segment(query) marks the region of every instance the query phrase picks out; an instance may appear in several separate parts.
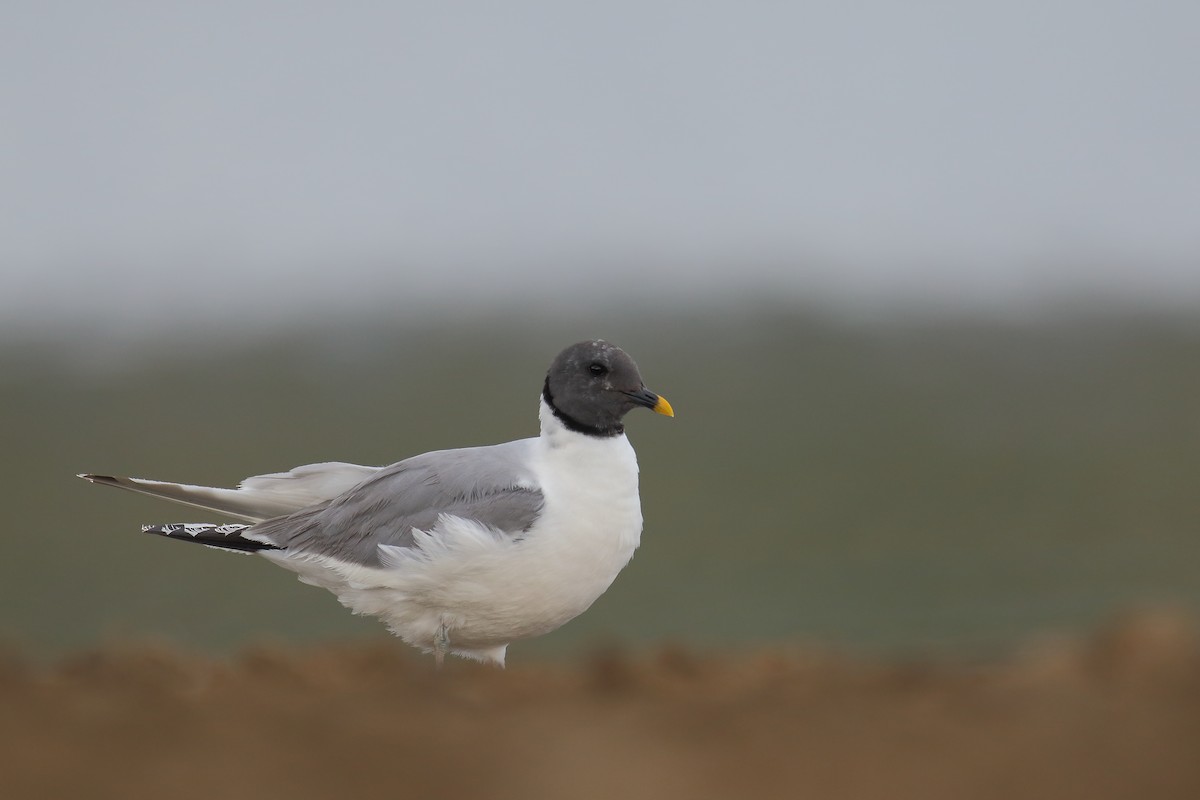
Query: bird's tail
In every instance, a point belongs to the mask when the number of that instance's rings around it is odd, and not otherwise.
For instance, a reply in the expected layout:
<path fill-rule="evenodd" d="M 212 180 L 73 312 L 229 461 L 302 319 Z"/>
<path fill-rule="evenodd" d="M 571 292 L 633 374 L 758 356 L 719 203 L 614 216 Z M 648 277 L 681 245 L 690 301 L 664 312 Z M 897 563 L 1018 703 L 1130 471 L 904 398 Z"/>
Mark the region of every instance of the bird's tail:
<path fill-rule="evenodd" d="M 126 477 L 91 474 L 77 476 L 94 484 L 111 486 L 164 499 L 232 517 L 243 522 L 258 522 L 278 516 L 285 516 L 306 507 L 329 500 L 374 475 L 380 468 L 337 462 L 327 462 L 297 467 L 285 473 L 274 473 L 245 478 L 236 490 Z"/>
<path fill-rule="evenodd" d="M 240 524 L 175 523 L 143 526 L 142 532 L 179 540 L 194 542 L 218 549 L 234 552 L 249 554 L 265 550 L 278 550 L 277 546 L 245 537 L 242 533 L 253 526 Z"/>

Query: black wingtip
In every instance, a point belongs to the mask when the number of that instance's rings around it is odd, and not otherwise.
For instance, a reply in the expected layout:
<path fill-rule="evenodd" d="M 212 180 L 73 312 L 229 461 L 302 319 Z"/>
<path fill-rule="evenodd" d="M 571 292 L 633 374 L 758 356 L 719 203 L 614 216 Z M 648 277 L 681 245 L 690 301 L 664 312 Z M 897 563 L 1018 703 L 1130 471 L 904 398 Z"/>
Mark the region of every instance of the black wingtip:
<path fill-rule="evenodd" d="M 252 526 L 243 524 L 172 523 L 143 525 L 142 532 L 180 541 L 189 541 L 220 549 L 245 553 L 252 553 L 264 550 L 275 550 L 282 549 L 275 545 L 244 538 L 239 534 Z"/>

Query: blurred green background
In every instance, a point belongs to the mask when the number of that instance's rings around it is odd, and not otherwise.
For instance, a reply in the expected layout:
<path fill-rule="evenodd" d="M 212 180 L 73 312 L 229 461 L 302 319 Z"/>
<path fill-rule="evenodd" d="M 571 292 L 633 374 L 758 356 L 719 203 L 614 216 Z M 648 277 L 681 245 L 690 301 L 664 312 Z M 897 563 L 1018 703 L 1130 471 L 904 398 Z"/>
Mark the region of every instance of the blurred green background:
<path fill-rule="evenodd" d="M 332 597 L 266 562 L 141 536 L 140 523 L 208 520 L 197 510 L 88 485 L 72 476 L 89 471 L 231 486 L 243 477 L 329 459 L 382 465 L 430 449 L 491 443 L 536 434 L 536 403 L 545 367 L 560 348 L 581 338 L 606 337 L 632 352 L 651 387 L 672 400 L 676 419 L 634 414 L 628 428 L 641 462 L 645 531 L 636 559 L 589 612 L 552 635 L 513 647 L 511 660 L 562 656 L 609 642 L 640 645 L 667 640 L 723 649 L 763 641 L 812 641 L 875 652 L 988 653 L 1035 633 L 1095 627 L 1111 615 L 1144 604 L 1170 604 L 1200 610 L 1197 480 L 1200 469 L 1200 328 L 1186 318 L 1097 311 L 1001 319 L 935 317 L 837 318 L 766 304 L 721 310 L 597 312 L 577 318 L 487 315 L 443 320 L 340 322 L 237 341 L 163 337 L 125 350 L 8 341 L 0 350 L 7 544 L 0 565 L 0 636 L 47 656 L 113 638 L 153 636 L 220 653 L 264 637 L 298 641 L 387 636 L 380 622 L 350 616 Z"/>

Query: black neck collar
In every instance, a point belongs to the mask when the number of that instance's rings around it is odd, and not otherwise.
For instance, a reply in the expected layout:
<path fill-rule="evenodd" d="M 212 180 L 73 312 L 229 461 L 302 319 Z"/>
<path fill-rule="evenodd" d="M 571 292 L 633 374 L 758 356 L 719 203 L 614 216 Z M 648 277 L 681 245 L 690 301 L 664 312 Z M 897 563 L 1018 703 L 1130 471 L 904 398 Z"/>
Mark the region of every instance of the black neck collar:
<path fill-rule="evenodd" d="M 549 387 L 549 379 L 547 376 L 542 393 L 542 398 L 557 419 L 569 430 L 598 438 L 608 438 L 624 434 L 624 428 L 622 424 L 618 423 L 614 426 L 605 427 L 589 425 L 581 422 L 565 413 L 556 405 Z"/>

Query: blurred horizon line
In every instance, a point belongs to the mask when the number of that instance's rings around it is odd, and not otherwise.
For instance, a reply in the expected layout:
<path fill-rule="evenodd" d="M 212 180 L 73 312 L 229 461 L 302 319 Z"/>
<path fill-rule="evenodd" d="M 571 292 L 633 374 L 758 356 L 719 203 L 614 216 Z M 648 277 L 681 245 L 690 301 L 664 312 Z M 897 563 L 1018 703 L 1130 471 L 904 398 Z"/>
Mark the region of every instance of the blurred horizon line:
<path fill-rule="evenodd" d="M 501 258 L 411 267 L 398 258 L 355 259 L 339 265 L 327 258 L 312 258 L 291 268 L 214 266 L 210 256 L 167 260 L 157 273 L 140 263 L 60 269 L 61 282 L 30 281 L 10 272 L 0 283 L 9 284 L 0 300 L 0 334 L 40 343 L 80 334 L 126 341 L 182 328 L 195 335 L 250 321 L 257 330 L 274 331 L 353 320 L 406 317 L 421 325 L 450 316 L 576 316 L 582 308 L 602 314 L 653 307 L 676 313 L 743 313 L 763 306 L 851 322 L 957 319 L 973 317 L 999 321 L 1026 321 L 1084 314 L 1191 315 L 1200 310 L 1200 270 L 1192 259 L 1140 259 L 1120 255 L 1031 258 L 998 270 L 965 261 L 897 259 L 892 265 L 854 265 L 830 256 L 709 256 L 700 258 L 610 254 L 599 256 L 537 259 L 518 263 Z"/>
<path fill-rule="evenodd" d="M 527 341 L 532 337 L 619 338 L 625 335 L 656 338 L 654 333 L 667 329 L 688 337 L 699 331 L 736 339 L 741 331 L 758 338 L 773 330 L 782 334 L 836 332 L 862 336 L 971 331 L 1074 335 L 1163 333 L 1190 338 L 1200 336 L 1200 299 L 1185 295 L 1134 298 L 1122 293 L 1054 293 L 1014 300 L 943 303 L 909 299 L 789 294 L 759 290 L 723 296 L 711 294 L 671 299 L 652 293 L 619 298 L 594 296 L 581 308 L 572 299 L 532 298 L 524 303 L 511 296 L 465 306 L 443 298 L 390 310 L 383 295 L 356 307 L 314 308 L 312 303 L 278 307 L 271 313 L 226 306 L 218 308 L 163 306 L 143 315 L 98 314 L 31 319 L 0 318 L 0 361 L 91 372 L 129 366 L 140 361 L 200 361 L 238 351 L 306 351 L 319 360 L 355 360 L 391 348 L 410 336 L 414 342 L 462 343 L 483 334 L 498 340 Z"/>

